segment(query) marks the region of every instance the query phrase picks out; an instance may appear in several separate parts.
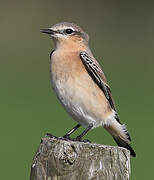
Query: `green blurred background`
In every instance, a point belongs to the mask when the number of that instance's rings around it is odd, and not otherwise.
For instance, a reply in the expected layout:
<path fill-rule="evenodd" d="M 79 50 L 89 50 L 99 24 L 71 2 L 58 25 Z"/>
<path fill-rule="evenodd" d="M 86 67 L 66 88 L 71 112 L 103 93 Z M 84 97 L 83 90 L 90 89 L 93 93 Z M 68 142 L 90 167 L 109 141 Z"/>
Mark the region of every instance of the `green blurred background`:
<path fill-rule="evenodd" d="M 90 36 L 90 46 L 95 56 L 102 64 L 116 102 L 117 108 L 122 122 L 126 123 L 132 138 L 132 145 L 137 154 L 136 158 L 131 159 L 131 179 L 134 180 L 154 179 L 153 170 L 153 156 L 154 144 L 152 139 L 154 126 L 153 113 L 153 93 L 154 87 L 153 78 L 154 74 L 153 70 L 154 64 L 154 7 L 151 1 L 123 1 L 115 0 L 103 1 L 74 0 L 61 1 L 55 0 L 11 1 L 1 1 L 0 8 L 0 47 L 1 51 L 0 56 L 0 115 L 1 119 L 0 132 L 1 143 L 0 154 L 0 167 L 1 165 L 0 179 L 26 180 L 29 179 L 31 162 L 41 139 L 48 131 L 58 136 L 62 136 L 76 124 L 66 113 L 57 100 L 50 86 L 49 69 L 49 57 L 50 51 L 54 48 L 52 42 L 49 37 L 39 32 L 40 28 L 47 28 L 56 23 L 63 21 L 74 22 L 81 26 Z M 109 134 L 102 128 L 97 128 L 88 133 L 87 137 L 93 142 L 110 145 L 116 145 Z"/>

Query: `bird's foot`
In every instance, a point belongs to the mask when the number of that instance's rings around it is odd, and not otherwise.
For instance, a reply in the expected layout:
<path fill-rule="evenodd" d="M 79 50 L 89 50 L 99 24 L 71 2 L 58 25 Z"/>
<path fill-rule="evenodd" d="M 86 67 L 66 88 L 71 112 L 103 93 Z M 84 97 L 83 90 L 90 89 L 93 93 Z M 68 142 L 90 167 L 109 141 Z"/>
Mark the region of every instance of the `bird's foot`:
<path fill-rule="evenodd" d="M 63 140 L 67 140 L 65 141 L 69 140 L 73 141 L 74 140 L 70 137 L 66 135 L 62 137 L 58 137 L 51 134 L 52 133 L 48 133 L 44 136 L 51 138 L 53 138 L 53 137 L 57 139 Z"/>
<path fill-rule="evenodd" d="M 89 142 L 90 144 L 91 141 L 87 139 L 83 139 L 79 137 L 75 137 L 77 138 L 73 138 L 72 141 L 84 142 L 85 143 Z"/>
<path fill-rule="evenodd" d="M 44 136 L 51 138 L 62 139 L 62 137 L 58 137 L 53 135 L 50 133 L 46 133 L 46 135 Z"/>
<path fill-rule="evenodd" d="M 46 135 L 44 136 L 48 137 L 53 138 L 53 137 L 58 138 L 50 133 L 46 133 Z"/>
<path fill-rule="evenodd" d="M 79 136 L 78 136 L 75 138 L 71 138 L 70 136 L 64 135 L 62 138 L 65 140 L 75 141 L 82 142 L 86 142 L 84 143 L 89 142 L 89 143 L 91 142 L 87 139 L 83 140 L 85 139 L 83 139 Z"/>
<path fill-rule="evenodd" d="M 82 139 L 81 137 L 77 136 L 76 138 L 72 138 L 69 136 L 65 135 L 62 137 L 57 137 L 51 134 L 52 133 L 48 133 L 47 132 L 46 137 L 54 138 L 53 137 L 61 140 L 65 140 L 68 141 L 66 140 L 74 141 L 75 143 L 75 141 L 87 143 L 88 141 L 90 144 L 91 141 L 87 139 Z"/>
<path fill-rule="evenodd" d="M 62 138 L 65 140 L 72 140 L 72 138 L 70 136 L 66 135 L 65 134 Z"/>

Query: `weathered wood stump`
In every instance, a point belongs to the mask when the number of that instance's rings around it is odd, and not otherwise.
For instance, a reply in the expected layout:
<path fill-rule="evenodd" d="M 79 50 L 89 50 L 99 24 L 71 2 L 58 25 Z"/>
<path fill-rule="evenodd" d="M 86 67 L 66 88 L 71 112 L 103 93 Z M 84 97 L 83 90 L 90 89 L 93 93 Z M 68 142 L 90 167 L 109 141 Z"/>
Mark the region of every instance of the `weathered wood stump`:
<path fill-rule="evenodd" d="M 129 180 L 130 170 L 130 155 L 129 151 L 124 148 L 119 147 L 115 147 L 102 145 L 89 143 L 77 142 L 62 140 L 54 137 L 50 138 L 51 137 L 44 137 L 36 153 L 32 163 L 31 170 L 30 180 Z"/>

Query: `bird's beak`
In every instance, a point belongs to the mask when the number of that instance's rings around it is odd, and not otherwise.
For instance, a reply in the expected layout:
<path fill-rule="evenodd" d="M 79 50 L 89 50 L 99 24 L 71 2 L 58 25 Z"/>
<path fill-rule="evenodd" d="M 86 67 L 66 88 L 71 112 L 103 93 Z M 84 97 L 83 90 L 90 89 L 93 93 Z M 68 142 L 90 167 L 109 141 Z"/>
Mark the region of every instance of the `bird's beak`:
<path fill-rule="evenodd" d="M 41 29 L 40 32 L 53 35 L 56 33 L 54 30 L 50 29 Z"/>

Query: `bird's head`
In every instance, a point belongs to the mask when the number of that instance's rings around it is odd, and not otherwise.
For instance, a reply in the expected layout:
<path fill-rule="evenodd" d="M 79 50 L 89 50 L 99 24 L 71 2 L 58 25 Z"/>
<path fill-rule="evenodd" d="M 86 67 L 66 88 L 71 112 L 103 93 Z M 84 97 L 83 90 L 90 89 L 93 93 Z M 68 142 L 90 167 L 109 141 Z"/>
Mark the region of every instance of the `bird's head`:
<path fill-rule="evenodd" d="M 89 37 L 88 34 L 85 33 L 80 27 L 75 24 L 71 23 L 61 22 L 63 23 L 59 23 L 54 25 L 50 28 L 46 29 L 41 29 L 40 31 L 43 33 L 49 34 L 54 40 L 56 44 L 57 45 L 69 43 L 83 43 L 88 44 Z"/>

